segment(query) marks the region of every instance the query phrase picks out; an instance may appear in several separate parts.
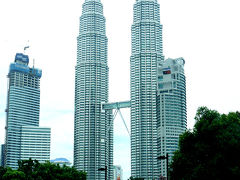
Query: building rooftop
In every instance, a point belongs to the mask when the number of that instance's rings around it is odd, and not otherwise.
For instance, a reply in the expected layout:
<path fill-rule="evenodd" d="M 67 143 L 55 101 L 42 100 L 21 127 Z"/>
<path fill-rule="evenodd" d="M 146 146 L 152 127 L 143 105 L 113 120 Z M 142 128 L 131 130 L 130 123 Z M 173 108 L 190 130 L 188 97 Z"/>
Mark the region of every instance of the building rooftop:
<path fill-rule="evenodd" d="M 51 160 L 49 161 L 55 163 L 58 162 L 70 163 L 70 161 L 68 159 L 64 158 L 57 158 L 53 160 Z"/>

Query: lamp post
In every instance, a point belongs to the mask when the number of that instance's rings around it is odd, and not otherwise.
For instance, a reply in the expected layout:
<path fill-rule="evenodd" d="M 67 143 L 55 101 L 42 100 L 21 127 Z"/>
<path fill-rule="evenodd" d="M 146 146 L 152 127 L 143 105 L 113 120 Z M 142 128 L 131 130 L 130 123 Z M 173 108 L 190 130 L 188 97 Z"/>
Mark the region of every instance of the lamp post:
<path fill-rule="evenodd" d="M 167 180 L 168 180 L 168 160 L 169 156 L 167 152 L 166 156 L 161 156 L 157 157 L 158 160 L 162 160 L 166 159 L 167 175 Z"/>
<path fill-rule="evenodd" d="M 105 171 L 105 180 L 107 180 L 107 166 L 104 167 L 106 168 L 99 168 L 98 171 Z"/>

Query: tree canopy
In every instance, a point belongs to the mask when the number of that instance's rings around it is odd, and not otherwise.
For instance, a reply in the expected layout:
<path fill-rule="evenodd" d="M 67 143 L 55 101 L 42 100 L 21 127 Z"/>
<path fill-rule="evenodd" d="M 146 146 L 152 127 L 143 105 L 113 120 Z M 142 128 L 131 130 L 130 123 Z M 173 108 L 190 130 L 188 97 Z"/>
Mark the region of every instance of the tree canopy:
<path fill-rule="evenodd" d="M 81 171 L 77 171 L 74 167 L 62 166 L 48 162 L 44 163 L 40 163 L 36 160 L 32 160 L 31 159 L 27 160 L 22 160 L 18 162 L 19 167 L 18 170 L 13 170 L 10 168 L 6 168 L 0 167 L 0 180 L 86 180 L 87 175 L 85 172 Z"/>
<path fill-rule="evenodd" d="M 240 112 L 225 114 L 221 114 L 216 111 L 207 109 L 206 107 L 202 107 L 198 109 L 195 119 L 196 121 L 193 131 L 188 130 L 180 136 L 179 146 L 179 150 L 175 152 L 171 165 L 170 176 L 171 180 L 199 180 L 206 179 L 204 180 L 213 179 L 221 180 L 224 179 L 240 179 Z"/>

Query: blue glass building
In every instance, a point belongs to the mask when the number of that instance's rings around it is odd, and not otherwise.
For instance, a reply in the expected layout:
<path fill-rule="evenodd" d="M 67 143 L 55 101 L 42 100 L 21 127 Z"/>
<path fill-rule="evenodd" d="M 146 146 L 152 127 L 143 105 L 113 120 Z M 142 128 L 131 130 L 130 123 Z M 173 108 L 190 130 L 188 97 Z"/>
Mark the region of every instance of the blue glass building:
<path fill-rule="evenodd" d="M 42 71 L 40 69 L 32 68 L 28 66 L 29 61 L 29 57 L 21 53 L 17 53 L 15 57 L 15 63 L 10 64 L 10 68 L 8 76 L 9 80 L 8 91 L 7 105 L 6 112 L 7 117 L 6 122 L 6 129 L 5 152 L 5 166 L 11 167 L 15 169 L 18 167 L 17 162 L 21 159 L 21 155 L 23 155 L 24 147 L 23 143 L 28 137 L 28 140 L 32 140 L 32 144 L 35 141 L 34 138 L 30 138 L 29 136 L 23 137 L 24 131 L 29 126 L 37 128 L 37 130 L 33 128 L 31 133 L 34 137 L 34 133 L 39 130 L 39 121 L 40 99 L 40 79 L 42 75 Z M 42 151 L 44 159 L 49 160 L 50 149 L 50 128 L 47 133 L 47 146 L 49 150 L 46 153 Z M 26 158 L 33 156 L 29 151 L 29 156 L 23 156 Z M 37 145 L 41 147 L 41 144 Z M 42 160 L 40 157 L 38 160 Z"/>

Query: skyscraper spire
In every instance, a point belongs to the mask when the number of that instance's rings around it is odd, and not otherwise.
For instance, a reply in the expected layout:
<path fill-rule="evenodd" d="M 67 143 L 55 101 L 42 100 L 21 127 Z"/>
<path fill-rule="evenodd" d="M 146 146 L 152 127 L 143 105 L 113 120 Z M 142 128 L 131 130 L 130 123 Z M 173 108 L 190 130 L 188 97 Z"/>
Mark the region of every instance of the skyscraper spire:
<path fill-rule="evenodd" d="M 77 64 L 75 68 L 75 110 L 74 133 L 74 166 L 79 170 L 83 170 L 87 172 L 88 179 L 95 180 L 101 180 L 105 178 L 104 172 L 98 170 L 98 169 L 107 167 L 108 171 L 108 179 L 112 179 L 113 153 L 113 149 L 112 142 L 113 144 L 112 128 L 108 131 L 111 115 L 101 110 L 102 103 L 108 102 L 108 76 L 107 53 L 107 39 L 105 29 L 105 19 L 103 15 L 103 7 L 100 0 L 85 0 L 85 1 L 82 7 L 82 14 L 80 21 L 79 35 L 77 41 L 78 46 L 77 53 Z"/>

